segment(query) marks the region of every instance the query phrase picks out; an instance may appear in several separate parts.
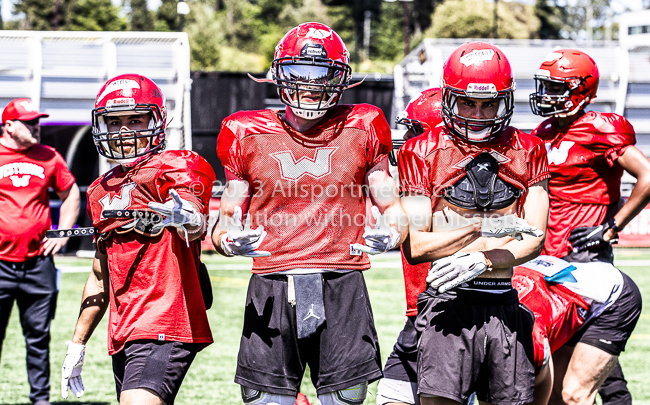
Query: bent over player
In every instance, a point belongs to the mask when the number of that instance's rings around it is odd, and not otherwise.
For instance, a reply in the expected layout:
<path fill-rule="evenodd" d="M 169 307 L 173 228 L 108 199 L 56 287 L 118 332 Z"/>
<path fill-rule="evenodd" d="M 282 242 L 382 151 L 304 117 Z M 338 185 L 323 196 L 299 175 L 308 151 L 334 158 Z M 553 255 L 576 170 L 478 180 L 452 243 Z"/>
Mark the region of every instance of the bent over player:
<path fill-rule="evenodd" d="M 152 80 L 138 74 L 124 74 L 109 80 L 98 93 L 93 114 L 93 138 L 100 154 L 120 164 L 100 177 L 88 188 L 88 213 L 100 234 L 92 270 L 84 289 L 80 315 L 64 362 L 62 374 L 62 396 L 67 399 L 69 389 L 78 397 L 83 395 L 84 389 L 80 376 L 84 360 L 85 346 L 108 306 L 110 315 L 108 327 L 108 350 L 112 358 L 117 397 L 120 404 L 173 404 L 181 384 L 197 352 L 213 342 L 199 283 L 199 268 L 200 238 L 205 234 L 207 208 L 215 175 L 208 162 L 192 151 L 164 151 L 166 118 L 165 99 L 160 89 Z M 124 212 L 147 213 L 136 218 L 108 215 L 115 210 Z M 156 221 L 156 211 L 165 218 Z"/>
<path fill-rule="evenodd" d="M 221 203 L 221 218 L 211 237 L 216 249 L 226 256 L 239 255 L 255 257 L 246 300 L 246 308 L 235 381 L 242 386 L 243 403 L 293 405 L 306 365 L 310 365 L 312 379 L 322 405 L 363 403 L 368 383 L 382 377 L 379 350 L 368 294 L 361 271 L 371 267 L 367 254 L 377 254 L 398 246 L 406 236 L 408 228 L 395 183 L 388 171 L 388 154 L 391 148 L 390 129 L 381 111 L 370 105 L 337 105 L 350 80 L 349 54 L 341 38 L 327 26 L 317 23 L 306 23 L 292 29 L 278 42 L 271 70 L 280 98 L 288 107 L 280 111 L 267 110 L 237 113 L 224 120 L 218 140 L 218 154 L 225 168 L 228 182 Z M 372 201 L 376 225 L 364 231 L 366 217 L 366 190 Z M 242 228 L 246 210 L 250 227 Z"/>
<path fill-rule="evenodd" d="M 480 401 L 498 403 L 522 404 L 532 401 L 534 378 L 532 332 L 533 315 L 519 305 L 517 294 L 511 284 L 512 268 L 538 255 L 542 247 L 548 209 L 546 182 L 548 175 L 545 149 L 540 141 L 508 126 L 513 110 L 514 79 L 509 62 L 501 50 L 490 44 L 475 42 L 462 45 L 452 53 L 443 68 L 443 89 L 442 112 L 444 123 L 409 141 L 398 151 L 402 199 L 402 203 L 409 217 L 410 234 L 402 250 L 411 264 L 434 261 L 427 280 L 429 286 L 419 297 L 415 326 L 419 339 L 410 339 L 417 344 L 417 378 L 421 404 L 439 404 L 466 401 L 473 391 Z"/>
<path fill-rule="evenodd" d="M 633 126 L 623 117 L 613 113 L 602 113 L 584 110 L 596 96 L 599 80 L 599 72 L 595 61 L 584 52 L 573 49 L 559 49 L 546 56 L 535 76 L 537 91 L 529 96 L 532 113 L 547 117 L 532 133 L 546 143 L 551 177 L 549 181 L 550 210 L 548 235 L 544 248 L 546 254 L 562 258 L 569 262 L 613 262 L 612 242 L 617 241 L 617 234 L 650 202 L 650 162 L 634 145 L 636 141 Z M 558 379 L 551 402 L 592 404 L 598 389 L 606 377 L 612 373 L 601 393 L 605 405 L 631 404 L 631 398 L 617 360 L 625 345 L 622 335 L 611 326 L 619 324 L 617 318 L 608 319 L 605 314 L 595 321 L 599 326 L 592 327 L 582 336 L 579 343 L 563 347 L 557 354 L 556 369 L 566 370 L 565 380 Z M 620 186 L 623 169 L 638 179 L 625 205 L 620 206 Z M 624 296 L 632 301 L 621 304 L 632 308 L 641 305 L 637 287 L 629 277 L 624 274 Z"/>

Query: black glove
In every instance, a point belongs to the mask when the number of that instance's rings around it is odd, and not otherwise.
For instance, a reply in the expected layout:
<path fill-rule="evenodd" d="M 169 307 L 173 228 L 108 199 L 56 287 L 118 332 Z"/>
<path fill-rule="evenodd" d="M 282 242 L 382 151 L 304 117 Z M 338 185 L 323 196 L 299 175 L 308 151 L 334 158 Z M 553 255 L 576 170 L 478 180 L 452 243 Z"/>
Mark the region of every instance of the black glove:
<path fill-rule="evenodd" d="M 614 219 L 612 218 L 606 223 L 598 226 L 586 227 L 579 227 L 572 230 L 568 239 L 572 246 L 574 251 L 578 252 L 596 248 L 606 244 L 613 244 L 619 242 L 615 232 L 615 236 L 610 240 L 606 242 L 603 238 L 604 234 L 615 225 Z"/>

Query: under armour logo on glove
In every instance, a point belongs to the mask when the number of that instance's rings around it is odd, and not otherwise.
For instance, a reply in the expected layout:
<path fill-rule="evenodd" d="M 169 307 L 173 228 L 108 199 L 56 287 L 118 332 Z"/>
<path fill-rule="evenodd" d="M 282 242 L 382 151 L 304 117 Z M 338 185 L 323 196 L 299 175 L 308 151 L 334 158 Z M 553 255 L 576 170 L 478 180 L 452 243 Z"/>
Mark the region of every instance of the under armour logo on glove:
<path fill-rule="evenodd" d="M 482 237 L 493 237 L 500 238 L 509 236 L 521 241 L 523 238 L 522 234 L 528 234 L 539 238 L 545 234 L 537 228 L 532 226 L 524 219 L 511 214 L 497 217 L 486 217 L 482 219 L 481 234 Z"/>
<path fill-rule="evenodd" d="M 185 226 L 188 225 L 195 228 L 200 227 L 203 223 L 201 214 L 195 210 L 193 206 L 187 201 L 181 198 L 179 194 L 173 188 L 168 192 L 173 199 L 164 203 L 152 202 L 148 204 L 149 208 L 166 217 L 155 228 L 171 226 L 184 230 L 185 238 L 188 248 L 189 246 L 189 239 L 187 230 Z"/>
<path fill-rule="evenodd" d="M 260 226 L 254 230 L 247 225 L 245 229 L 242 223 L 242 211 L 240 207 L 235 207 L 234 213 L 232 218 L 232 222 L 226 234 L 222 235 L 221 242 L 221 247 L 226 256 L 231 256 L 238 255 L 248 257 L 266 257 L 272 254 L 267 251 L 257 251 L 267 234 L 264 230 L 264 226 Z"/>
<path fill-rule="evenodd" d="M 486 258 L 484 252 L 474 252 L 472 253 L 458 253 L 432 262 L 431 269 L 425 281 L 431 284 L 431 287 L 436 288 L 441 294 L 461 284 L 469 281 L 477 277 L 488 269 Z"/>
<path fill-rule="evenodd" d="M 373 228 L 367 226 L 363 235 L 366 243 L 365 245 L 356 243 L 351 245 L 353 250 L 364 252 L 373 255 L 383 253 L 396 247 L 400 240 L 400 236 L 396 229 L 383 223 L 383 218 L 377 207 L 373 206 L 371 209 L 372 214 L 375 219 L 375 227 Z"/>

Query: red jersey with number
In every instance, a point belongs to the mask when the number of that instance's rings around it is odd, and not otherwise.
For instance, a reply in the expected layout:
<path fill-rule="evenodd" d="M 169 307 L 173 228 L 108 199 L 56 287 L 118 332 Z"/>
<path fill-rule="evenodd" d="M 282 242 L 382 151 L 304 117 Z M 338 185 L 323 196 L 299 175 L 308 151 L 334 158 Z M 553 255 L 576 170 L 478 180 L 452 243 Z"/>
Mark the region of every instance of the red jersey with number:
<path fill-rule="evenodd" d="M 22 262 L 39 255 L 43 252 L 42 242 L 46 231 L 51 228 L 51 223 L 48 190 L 49 186 L 56 192 L 61 192 L 69 189 L 75 181 L 62 156 L 54 149 L 48 146 L 36 144 L 25 150 L 14 150 L 0 144 L 0 213 L 0 260 L 15 262 Z"/>
<path fill-rule="evenodd" d="M 208 206 L 215 174 L 208 162 L 192 151 L 167 151 L 155 155 L 125 172 L 120 165 L 98 178 L 88 189 L 88 213 L 100 233 L 109 232 L 105 239 L 110 281 L 110 314 L 108 330 L 108 348 L 111 355 L 122 350 L 126 342 L 141 339 L 198 343 L 206 346 L 213 342 L 199 283 L 199 266 L 200 240 L 192 241 L 188 249 L 186 242 L 178 234 L 176 228 L 168 227 L 159 232 L 149 233 L 132 218 L 108 219 L 102 216 L 102 210 L 149 210 L 148 203 L 153 201 L 163 203 L 171 199 L 169 192 L 173 188 L 184 199 L 197 205 L 203 215 L 208 215 Z"/>
<path fill-rule="evenodd" d="M 587 112 L 567 128 L 558 128 L 557 118 L 550 118 L 541 123 L 531 134 L 540 138 L 546 145 L 551 176 L 549 183 L 550 210 L 546 241 L 542 253 L 558 257 L 563 257 L 570 253 L 567 239 L 572 229 L 582 226 L 598 226 L 605 220 L 607 206 L 618 201 L 620 197 L 620 187 L 623 168 L 615 163 L 625 150 L 636 143 L 634 128 L 626 118 L 613 113 Z"/>
<path fill-rule="evenodd" d="M 363 243 L 366 207 L 365 176 L 370 169 L 386 158 L 392 147 L 390 128 L 380 109 L 369 104 L 353 105 L 341 105 L 330 111 L 320 123 L 303 133 L 295 131 L 283 121 L 282 112 L 271 110 L 250 111 L 235 113 L 223 121 L 217 144 L 218 155 L 229 177 L 249 182 L 252 194 L 248 213 L 252 229 L 263 225 L 267 235 L 259 249 L 271 252 L 272 256 L 253 259 L 253 273 L 267 273 L 297 268 L 329 268 L 361 270 L 371 267 L 366 253 L 361 255 L 351 254 L 350 244 Z"/>
<path fill-rule="evenodd" d="M 520 302 L 531 310 L 535 315 L 535 321 L 533 332 L 535 365 L 539 370 L 544 362 L 544 338 L 548 339 L 551 352 L 553 353 L 570 339 L 584 323 L 589 306 L 585 300 L 562 285 L 546 281 L 543 274 L 523 266 L 519 266 L 514 269 L 512 285 L 518 292 Z"/>
<path fill-rule="evenodd" d="M 549 177 L 545 148 L 541 141 L 512 127 L 508 127 L 499 137 L 488 142 L 480 143 L 465 142 L 452 135 L 444 125 L 439 125 L 417 137 L 408 140 L 397 153 L 398 168 L 400 175 L 400 193 L 411 192 L 431 198 L 433 209 L 446 188 L 451 186 L 466 175 L 465 166 L 482 152 L 489 152 L 499 164 L 498 176 L 524 193 L 519 198 L 518 214 L 520 213 L 529 187 Z M 406 291 L 407 315 L 417 315 L 417 295 L 426 289 L 425 279 L 428 272 L 428 263 L 411 266 L 403 259 Z"/>

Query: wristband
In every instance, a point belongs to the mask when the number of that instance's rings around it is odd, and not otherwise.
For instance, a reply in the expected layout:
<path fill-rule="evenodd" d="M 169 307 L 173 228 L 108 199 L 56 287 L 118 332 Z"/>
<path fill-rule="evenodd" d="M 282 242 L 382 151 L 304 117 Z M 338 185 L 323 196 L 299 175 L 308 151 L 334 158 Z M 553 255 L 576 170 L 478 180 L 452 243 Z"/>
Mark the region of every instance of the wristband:
<path fill-rule="evenodd" d="M 608 227 L 614 231 L 614 232 L 618 233 L 622 231 L 624 227 L 619 227 L 616 223 L 615 219 L 612 217 L 607 223 Z"/>

